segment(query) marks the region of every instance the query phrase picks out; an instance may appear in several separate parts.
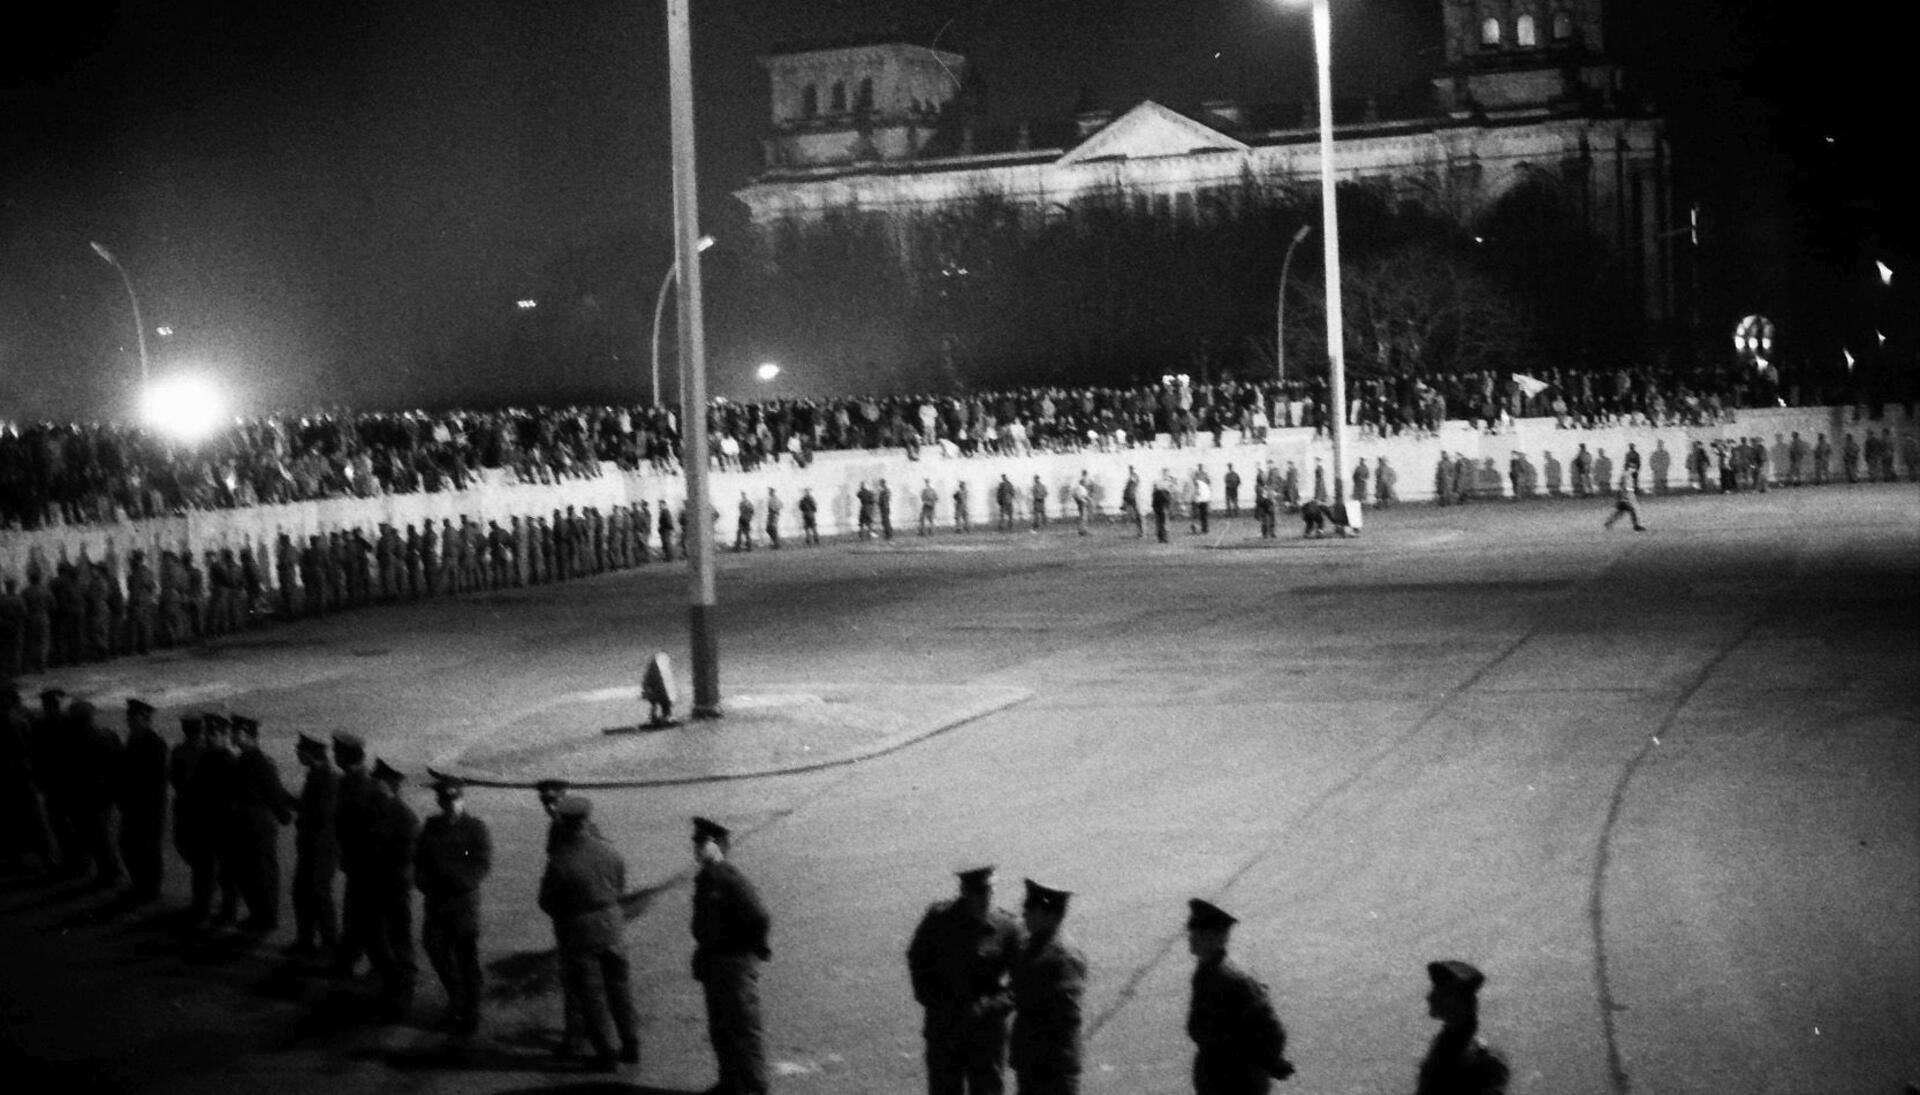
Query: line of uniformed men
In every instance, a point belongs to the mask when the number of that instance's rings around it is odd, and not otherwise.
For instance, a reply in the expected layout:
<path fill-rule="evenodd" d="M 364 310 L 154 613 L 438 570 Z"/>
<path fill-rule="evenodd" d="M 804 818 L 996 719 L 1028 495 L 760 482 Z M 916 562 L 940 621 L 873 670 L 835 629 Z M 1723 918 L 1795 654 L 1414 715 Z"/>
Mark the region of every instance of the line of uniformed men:
<path fill-rule="evenodd" d="M 929 906 L 914 933 L 906 955 L 912 991 L 923 1012 L 928 1095 L 997 1095 L 1004 1090 L 1003 1071 L 1010 1063 L 1019 1095 L 1077 1095 L 1082 1071 L 1083 1002 L 1088 972 L 1087 958 L 1063 930 L 1071 893 L 1028 880 L 1020 921 L 993 906 L 992 866 L 959 870 L 959 896 Z M 1189 952 L 1195 959 L 1186 1031 L 1195 1048 L 1191 1076 L 1195 1095 L 1262 1095 L 1296 1071 L 1287 1054 L 1287 1037 L 1264 985 L 1228 958 L 1230 934 L 1238 919 L 1208 901 L 1192 899 L 1186 923 Z M 1501 1095 L 1508 1081 L 1509 1067 L 1478 1036 L 1478 991 L 1486 977 L 1466 962 L 1430 962 L 1429 1014 L 1443 1023 L 1420 1066 L 1416 1095 Z"/>

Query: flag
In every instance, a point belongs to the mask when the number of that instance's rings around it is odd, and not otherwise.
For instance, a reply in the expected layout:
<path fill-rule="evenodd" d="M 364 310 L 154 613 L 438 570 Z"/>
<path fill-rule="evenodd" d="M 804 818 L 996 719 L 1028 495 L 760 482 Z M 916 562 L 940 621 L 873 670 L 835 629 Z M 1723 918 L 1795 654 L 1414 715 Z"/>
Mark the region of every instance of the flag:
<path fill-rule="evenodd" d="M 1547 383 L 1529 375 L 1516 373 L 1512 375 L 1513 379 L 1520 387 L 1528 398 L 1536 397 L 1549 386 Z"/>

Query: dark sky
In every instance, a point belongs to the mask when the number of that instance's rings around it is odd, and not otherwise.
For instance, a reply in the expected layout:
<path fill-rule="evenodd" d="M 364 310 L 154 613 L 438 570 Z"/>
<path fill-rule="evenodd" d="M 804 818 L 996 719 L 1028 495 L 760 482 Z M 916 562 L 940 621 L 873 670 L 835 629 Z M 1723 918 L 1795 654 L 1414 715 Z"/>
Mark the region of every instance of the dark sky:
<path fill-rule="evenodd" d="M 149 326 L 172 325 L 175 335 L 152 343 L 156 370 L 188 360 L 226 380 L 245 409 L 443 404 L 498 387 L 502 363 L 472 349 L 474 331 L 497 343 L 514 337 L 514 299 L 565 282 L 564 272 L 616 256 L 635 267 L 625 300 L 607 301 L 609 363 L 598 376 L 539 378 L 560 387 L 642 372 L 640 325 L 667 260 L 669 213 L 664 0 L 407 0 L 403 3 L 266 0 L 84 0 L 44 10 L 42 30 L 8 36 L 0 74 L 0 418 L 116 415 L 127 405 L 136 360 L 124 289 L 87 242 L 112 247 L 135 280 Z M 1299 98 L 1311 78 L 1305 13 L 1262 0 L 693 0 L 703 221 L 724 227 L 728 192 L 752 174 L 767 110 L 765 80 L 754 58 L 777 44 L 888 30 L 970 55 L 984 79 L 988 109 L 1003 118 L 1064 114 L 1085 90 L 1114 107 L 1148 96 L 1176 103 L 1207 97 Z M 1754 174 L 1730 177 L 1726 204 L 1781 189 L 1797 202 L 1853 207 L 1865 233 L 1878 230 L 1886 153 L 1854 150 L 1898 99 L 1889 53 L 1859 26 L 1795 21 L 1740 0 L 1622 0 L 1654 27 L 1638 57 L 1683 131 L 1741 152 Z M 1388 89 L 1424 77 L 1438 60 L 1438 0 L 1335 0 L 1337 95 Z"/>

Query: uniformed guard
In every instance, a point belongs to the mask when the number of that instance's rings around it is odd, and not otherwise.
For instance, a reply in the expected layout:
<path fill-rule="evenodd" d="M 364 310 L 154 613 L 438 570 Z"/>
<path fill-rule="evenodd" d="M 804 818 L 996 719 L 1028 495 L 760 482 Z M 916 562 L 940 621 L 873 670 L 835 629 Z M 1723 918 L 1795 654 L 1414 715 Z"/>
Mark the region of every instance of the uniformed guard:
<path fill-rule="evenodd" d="M 478 1031 L 482 978 L 478 955 L 480 924 L 480 885 L 492 867 L 492 843 L 486 824 L 466 811 L 464 782 L 456 777 L 439 774 L 433 785 L 439 812 L 422 825 L 415 856 L 414 879 L 423 896 L 422 945 L 448 996 L 447 1030 L 467 1037 Z"/>
<path fill-rule="evenodd" d="M 554 1057 L 572 1056 L 585 1036 L 585 1026 L 579 1004 L 566 979 L 562 977 L 563 1026 L 560 1038 L 553 1048 Z M 537 781 L 535 788 L 541 807 L 550 820 L 545 849 L 550 854 L 562 837 L 563 829 L 558 814 L 558 805 L 567 795 L 571 785 L 565 779 L 550 778 Z M 597 838 L 601 835 L 589 817 L 580 823 L 583 828 Z"/>
<path fill-rule="evenodd" d="M 1029 937 L 1011 974 L 1015 1013 L 1011 1034 L 1010 1057 L 1019 1095 L 1077 1095 L 1082 1067 L 1082 1006 L 1087 970 L 1085 957 L 1065 936 L 1062 927 L 1071 893 L 1027 880 L 1023 917 Z"/>
<path fill-rule="evenodd" d="M 281 875 L 279 857 L 280 828 L 290 823 L 298 801 L 284 785 L 276 763 L 259 749 L 257 720 L 235 714 L 230 720 L 236 752 L 232 787 L 233 839 L 233 862 L 238 869 L 237 882 L 250 915 L 239 925 L 242 931 L 265 934 L 278 929 Z"/>
<path fill-rule="evenodd" d="M 163 878 L 164 846 L 168 780 L 168 745 L 152 727 L 154 707 L 140 698 L 127 700 L 126 715 L 128 734 L 119 775 L 118 798 L 120 813 L 119 847 L 133 885 L 127 899 L 136 905 L 158 899 Z"/>
<path fill-rule="evenodd" d="M 1263 1095 L 1271 1089 L 1271 1079 L 1286 1079 L 1295 1071 L 1285 1056 L 1285 1033 L 1263 984 L 1231 962 L 1227 953 L 1230 933 L 1236 918 L 1204 900 L 1190 899 L 1187 926 L 1190 953 L 1197 959 L 1186 1031 L 1196 1047 L 1192 1076 L 1196 1095 Z"/>
<path fill-rule="evenodd" d="M 640 1050 L 630 982 L 630 964 L 624 944 L 624 915 L 619 903 L 626 884 L 624 860 L 590 828 L 591 803 L 582 797 L 566 794 L 554 804 L 547 865 L 539 890 L 539 907 L 551 918 L 566 992 L 581 1011 L 581 1025 L 595 1052 L 594 1068 L 612 1072 L 619 1062 L 638 1063 Z M 616 1036 L 620 1044 L 617 1058 L 612 1044 Z"/>
<path fill-rule="evenodd" d="M 733 1095 L 764 1095 L 769 1086 L 758 987 L 759 965 L 772 957 L 768 944 L 770 918 L 753 885 L 726 857 L 730 846 L 730 830 L 706 818 L 694 818 L 694 854 L 700 865 L 694 888 L 692 929 L 696 944 L 692 965 L 692 974 L 704 987 L 710 1039 L 719 1069 L 719 1089 Z"/>
<path fill-rule="evenodd" d="M 340 771 L 336 811 L 336 832 L 341 868 L 345 876 L 342 901 L 342 933 L 333 965 L 335 976 L 351 976 L 360 957 L 369 952 L 367 937 L 371 924 L 367 917 L 370 874 L 362 870 L 366 832 L 372 815 L 372 778 L 365 764 L 365 743 L 359 735 L 339 731 L 332 736 L 333 758 Z"/>
<path fill-rule="evenodd" d="M 931 905 L 919 923 L 906 954 L 914 997 L 925 1011 L 923 1027 L 929 1095 L 998 1095 L 1003 1089 L 1008 1017 L 1014 1007 L 1008 977 L 1025 941 L 1016 918 L 992 905 L 994 867 L 982 866 L 959 871 L 959 897 Z"/>
<path fill-rule="evenodd" d="M 356 857 L 362 884 L 357 889 L 365 906 L 359 919 L 364 928 L 363 942 L 375 973 L 380 977 L 380 999 L 383 1017 L 393 1022 L 403 1019 L 412 1002 L 416 970 L 412 930 L 412 866 L 420 826 L 416 817 L 399 793 L 406 776 L 379 759 L 372 772 L 372 791 Z"/>
<path fill-rule="evenodd" d="M 192 923 L 196 926 L 229 923 L 234 919 L 239 892 L 224 843 L 232 823 L 230 808 L 234 768 L 228 719 L 223 715 L 210 713 L 203 716 L 202 747 L 192 765 L 186 786 L 176 804 L 178 819 L 185 830 L 182 852 L 192 871 Z M 213 902 L 217 890 L 220 901 L 217 910 Z"/>
<path fill-rule="evenodd" d="M 1488 1047 L 1478 1036 L 1478 992 L 1486 976 L 1471 964 L 1456 960 L 1429 962 L 1427 971 L 1432 986 L 1427 996 L 1429 1015 L 1443 1023 L 1420 1066 L 1416 1095 L 1504 1095 L 1511 1071 L 1502 1056 Z"/>
<path fill-rule="evenodd" d="M 296 759 L 306 770 L 296 818 L 296 862 L 291 895 L 297 930 L 287 953 L 303 957 L 318 956 L 321 947 L 332 954 L 339 945 L 339 923 L 333 886 L 340 859 L 338 825 L 341 776 L 329 761 L 327 741 L 303 732 L 296 743 Z"/>
<path fill-rule="evenodd" d="M 80 850 L 94 870 L 94 885 L 104 888 L 118 887 L 126 876 L 113 835 L 116 795 L 124 746 L 114 731 L 97 723 L 95 707 L 88 701 L 79 700 L 70 705 L 67 714 L 74 758 L 71 787 L 76 837 Z"/>

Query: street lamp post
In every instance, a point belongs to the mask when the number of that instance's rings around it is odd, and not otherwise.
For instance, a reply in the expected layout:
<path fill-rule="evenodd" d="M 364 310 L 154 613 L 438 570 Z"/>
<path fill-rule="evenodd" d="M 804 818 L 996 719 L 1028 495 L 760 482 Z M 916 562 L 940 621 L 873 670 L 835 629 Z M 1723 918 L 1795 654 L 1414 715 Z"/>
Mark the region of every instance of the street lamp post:
<path fill-rule="evenodd" d="M 668 292 L 678 279 L 680 266 L 677 256 L 664 275 L 657 295 L 651 331 L 651 401 L 654 406 L 660 405 L 660 335 L 661 321 Z M 703 251 L 714 245 L 715 239 L 712 235 L 702 235 L 697 242 L 697 251 Z"/>
<path fill-rule="evenodd" d="M 1277 372 L 1279 381 L 1284 384 L 1286 375 L 1284 346 L 1285 330 L 1286 290 L 1290 265 L 1296 248 L 1312 230 L 1311 223 L 1300 227 L 1292 237 L 1284 255 L 1277 294 L 1276 349 Z"/>
<path fill-rule="evenodd" d="M 698 720 L 721 717 L 717 637 L 714 631 L 715 588 L 713 522 L 709 498 L 706 378 L 702 306 L 692 90 L 689 0 L 667 0 L 672 176 L 677 269 L 681 276 L 678 310 L 679 353 L 682 366 L 683 463 L 686 475 L 686 512 L 683 524 L 691 570 L 690 643 L 694 695 L 691 715 Z"/>
<path fill-rule="evenodd" d="M 150 386 L 150 366 L 144 326 L 137 297 L 129 275 L 117 258 L 104 246 L 97 242 L 91 242 L 90 246 L 100 257 L 117 271 L 122 279 L 131 303 L 136 330 L 141 371 L 141 392 L 143 396 Z"/>
<path fill-rule="evenodd" d="M 1329 0 L 1311 0 L 1318 89 L 1327 340 L 1328 350 L 1334 497 L 1336 508 L 1345 502 L 1346 410 L 1344 343 L 1333 141 L 1333 116 L 1331 82 L 1331 17 Z"/>

